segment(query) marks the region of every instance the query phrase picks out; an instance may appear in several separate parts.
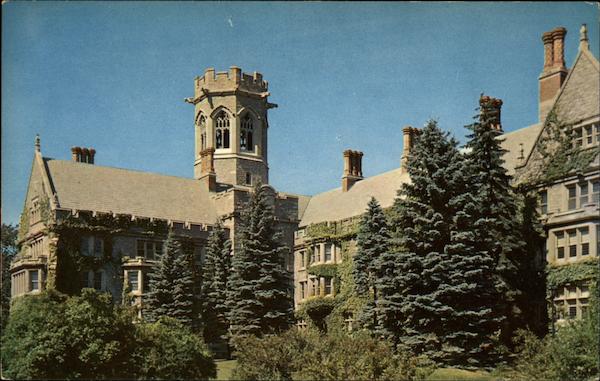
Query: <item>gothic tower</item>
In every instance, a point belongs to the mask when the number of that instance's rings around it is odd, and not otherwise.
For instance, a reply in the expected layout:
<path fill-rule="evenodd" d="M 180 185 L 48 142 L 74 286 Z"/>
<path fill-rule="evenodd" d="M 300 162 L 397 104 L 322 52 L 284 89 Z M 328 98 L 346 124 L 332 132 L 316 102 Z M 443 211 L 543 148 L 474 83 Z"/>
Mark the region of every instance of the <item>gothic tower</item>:
<path fill-rule="evenodd" d="M 264 184 L 268 184 L 268 144 L 267 133 L 268 127 L 267 110 L 278 106 L 268 102 L 268 83 L 262 79 L 262 74 L 255 72 L 251 75 L 245 74 L 237 67 L 231 67 L 229 72 L 217 72 L 212 68 L 207 69 L 204 75 L 195 79 L 195 91 L 194 98 L 187 98 L 187 102 L 195 105 L 195 148 L 194 177 L 200 179 L 211 174 L 220 183 L 247 186 L 251 186 L 259 180 Z M 202 161 L 214 160 L 214 165 Z"/>

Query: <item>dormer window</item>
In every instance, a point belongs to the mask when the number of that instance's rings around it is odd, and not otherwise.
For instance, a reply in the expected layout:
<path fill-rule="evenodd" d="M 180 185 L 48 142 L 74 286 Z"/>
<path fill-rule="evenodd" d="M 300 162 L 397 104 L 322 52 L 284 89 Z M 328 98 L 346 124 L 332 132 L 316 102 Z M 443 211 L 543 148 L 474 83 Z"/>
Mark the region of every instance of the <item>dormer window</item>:
<path fill-rule="evenodd" d="M 240 137 L 240 149 L 248 151 L 254 151 L 253 138 L 253 121 L 250 115 L 246 115 L 242 120 L 241 124 Z"/>
<path fill-rule="evenodd" d="M 224 111 L 220 111 L 217 115 L 215 119 L 216 141 L 216 149 L 226 149 L 230 148 L 230 122 L 228 114 Z"/>

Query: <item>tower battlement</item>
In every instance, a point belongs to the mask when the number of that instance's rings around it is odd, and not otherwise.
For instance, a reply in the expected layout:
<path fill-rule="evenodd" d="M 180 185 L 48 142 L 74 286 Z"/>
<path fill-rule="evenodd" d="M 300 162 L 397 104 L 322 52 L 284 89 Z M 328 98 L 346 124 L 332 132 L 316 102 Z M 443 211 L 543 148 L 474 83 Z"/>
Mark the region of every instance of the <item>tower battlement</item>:
<path fill-rule="evenodd" d="M 268 91 L 268 82 L 264 80 L 262 74 L 257 72 L 250 74 L 243 73 L 240 68 L 233 66 L 227 71 L 215 72 L 214 68 L 210 68 L 206 69 L 204 75 L 195 78 L 195 95 L 198 96 L 202 94 L 202 88 L 212 92 L 217 91 L 229 91 L 239 89 L 255 93 L 263 93 Z"/>

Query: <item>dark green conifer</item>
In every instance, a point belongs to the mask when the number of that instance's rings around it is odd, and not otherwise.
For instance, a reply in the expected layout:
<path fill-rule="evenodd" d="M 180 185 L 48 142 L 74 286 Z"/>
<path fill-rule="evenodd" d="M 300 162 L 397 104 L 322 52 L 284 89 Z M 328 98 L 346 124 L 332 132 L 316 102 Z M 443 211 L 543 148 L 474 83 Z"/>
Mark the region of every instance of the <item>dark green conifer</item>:
<path fill-rule="evenodd" d="M 229 323 L 227 317 L 227 300 L 228 280 L 230 275 L 231 265 L 231 244 L 223 227 L 220 222 L 215 225 L 209 236 L 205 259 L 202 268 L 203 279 L 202 286 L 202 318 L 204 325 L 204 337 L 207 342 L 214 342 L 225 339 L 228 331 Z"/>
<path fill-rule="evenodd" d="M 229 318 L 232 334 L 249 335 L 259 335 L 282 331 L 288 328 L 292 322 L 293 314 L 291 294 L 290 275 L 284 267 L 284 259 L 289 249 L 281 243 L 280 233 L 276 230 L 273 210 L 275 196 L 272 188 L 258 183 L 254 189 L 248 203 L 242 212 L 243 227 L 241 233 L 237 238 L 239 247 L 232 261 L 233 266 L 228 295 Z"/>
<path fill-rule="evenodd" d="M 171 230 L 163 246 L 163 252 L 157 264 L 150 275 L 150 290 L 144 302 L 145 314 L 148 320 L 155 321 L 162 316 L 173 317 L 191 329 L 194 321 L 194 283 L 190 257 L 184 254 L 181 245 L 174 237 Z"/>

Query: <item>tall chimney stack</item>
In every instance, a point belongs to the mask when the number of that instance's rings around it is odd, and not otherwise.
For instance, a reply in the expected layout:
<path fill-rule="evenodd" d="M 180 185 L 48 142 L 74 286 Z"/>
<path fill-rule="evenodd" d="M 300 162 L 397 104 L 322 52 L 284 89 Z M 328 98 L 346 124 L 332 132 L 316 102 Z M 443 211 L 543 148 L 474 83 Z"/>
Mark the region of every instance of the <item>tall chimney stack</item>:
<path fill-rule="evenodd" d="M 85 163 L 94 164 L 95 155 L 96 151 L 94 148 L 76 147 L 71 147 L 72 161 L 77 162 Z"/>
<path fill-rule="evenodd" d="M 401 168 L 403 172 L 406 171 L 407 167 L 408 158 L 413 147 L 415 142 L 416 138 L 420 133 L 419 129 L 415 128 L 411 126 L 405 126 L 402 131 L 403 131 L 403 150 L 401 158 Z"/>
<path fill-rule="evenodd" d="M 347 192 L 356 182 L 363 179 L 362 168 L 362 159 L 363 153 L 359 151 L 346 150 L 343 152 L 344 164 L 344 171 L 342 179 L 342 188 L 343 192 Z"/>
<path fill-rule="evenodd" d="M 557 27 L 551 31 L 546 32 L 542 35 L 542 39 L 544 46 L 544 65 L 543 70 L 539 78 L 539 121 L 543 123 L 568 73 L 568 70 L 565 65 L 564 54 L 564 41 L 567 31 L 564 27 Z"/>
<path fill-rule="evenodd" d="M 199 179 L 203 184 L 209 192 L 216 192 L 217 185 L 216 182 L 216 175 L 214 167 L 214 155 L 215 149 L 211 147 L 203 150 L 200 152 L 201 164 L 201 171 Z"/>
<path fill-rule="evenodd" d="M 490 122 L 493 129 L 500 131 L 502 131 L 501 118 L 501 107 L 503 103 L 501 99 L 491 97 L 483 95 L 479 99 L 480 107 L 480 119 L 483 123 L 488 118 Z"/>

